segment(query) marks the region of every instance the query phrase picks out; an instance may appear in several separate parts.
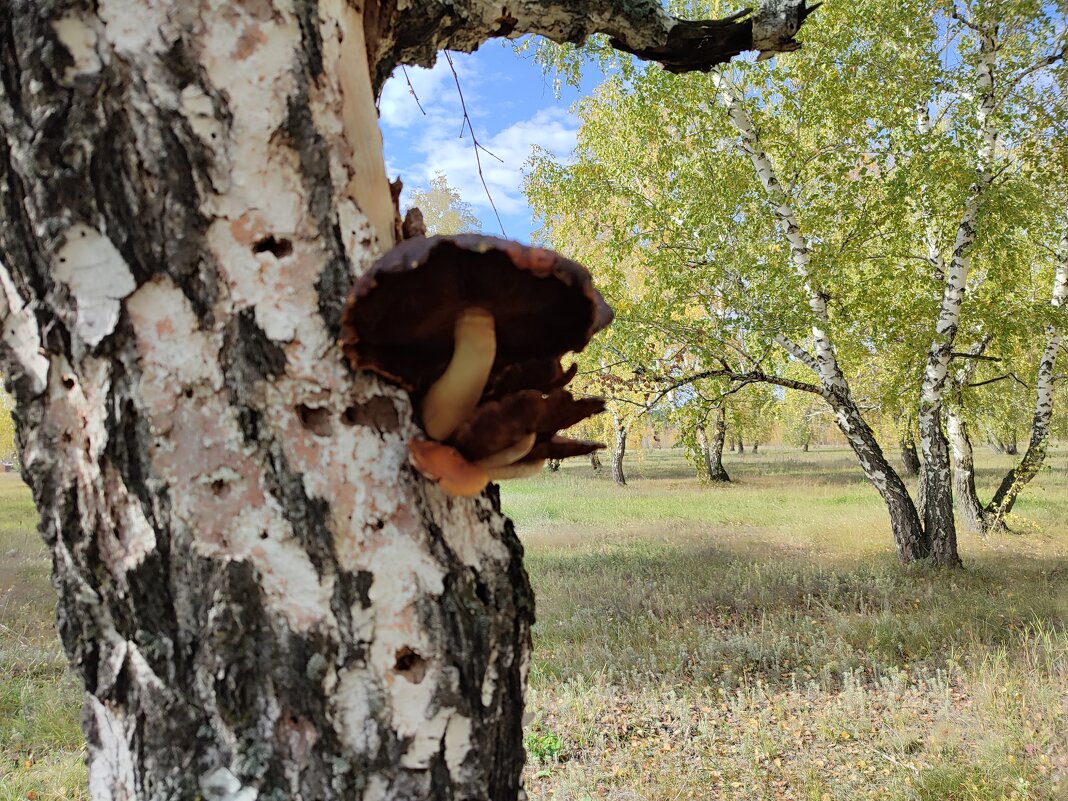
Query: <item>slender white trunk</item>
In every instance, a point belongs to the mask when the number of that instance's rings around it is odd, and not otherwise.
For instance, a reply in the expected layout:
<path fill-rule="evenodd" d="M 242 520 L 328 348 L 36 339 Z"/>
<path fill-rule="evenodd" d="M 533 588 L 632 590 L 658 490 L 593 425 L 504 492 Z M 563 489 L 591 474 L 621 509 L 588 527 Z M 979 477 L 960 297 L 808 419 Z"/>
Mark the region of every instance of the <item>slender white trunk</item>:
<path fill-rule="evenodd" d="M 906 487 L 885 458 L 875 436 L 853 399 L 849 385 L 839 366 L 830 331 L 825 293 L 815 282 L 809 270 L 810 249 L 799 225 L 793 203 L 783 189 L 770 159 L 762 145 L 754 124 L 734 86 L 718 72 L 713 72 L 713 80 L 733 124 L 740 136 L 740 150 L 748 156 L 767 195 L 773 212 L 789 245 L 792 267 L 802 282 L 813 321 L 811 326 L 814 354 L 809 354 L 805 349 L 781 335 L 774 340 L 817 374 L 826 400 L 834 412 L 837 425 L 847 438 L 867 477 L 887 504 L 899 557 L 906 562 L 926 557 L 927 549 L 919 519 Z"/>
<path fill-rule="evenodd" d="M 1022 489 L 1040 470 L 1045 458 L 1054 406 L 1054 381 L 1057 356 L 1063 342 L 1065 325 L 1064 314 L 1068 297 L 1068 231 L 1060 243 L 1051 299 L 1051 303 L 1059 319 L 1046 329 L 1046 344 L 1038 367 L 1036 381 L 1036 397 L 1028 448 L 1018 465 L 1006 475 L 986 510 L 992 525 L 1002 525 L 1005 517 L 1012 509 Z"/>
<path fill-rule="evenodd" d="M 626 449 L 627 430 L 624 420 L 619 416 L 613 413 L 612 418 L 615 432 L 612 453 L 612 476 L 615 483 L 619 486 L 626 486 L 626 481 L 624 470 L 624 460 Z"/>
<path fill-rule="evenodd" d="M 976 177 L 970 189 L 956 234 L 950 261 L 942 270 L 944 282 L 942 299 L 922 381 L 918 418 L 923 459 L 922 473 L 925 528 L 934 562 L 954 567 L 960 562 L 957 550 L 949 449 L 943 429 L 943 402 L 949 366 L 959 324 L 970 264 L 969 252 L 976 235 L 976 218 L 993 179 L 992 168 L 997 146 L 997 132 L 994 123 L 994 71 L 997 47 L 992 36 L 984 34 L 980 36 L 979 84 L 980 102 L 978 116 L 981 138 L 977 159 Z"/>

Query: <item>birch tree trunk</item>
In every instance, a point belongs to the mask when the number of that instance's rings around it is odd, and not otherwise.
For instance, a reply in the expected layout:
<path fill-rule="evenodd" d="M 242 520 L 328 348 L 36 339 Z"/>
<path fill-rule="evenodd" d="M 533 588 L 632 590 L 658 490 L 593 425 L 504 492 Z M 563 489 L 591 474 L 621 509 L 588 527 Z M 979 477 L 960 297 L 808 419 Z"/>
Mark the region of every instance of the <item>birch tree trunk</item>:
<path fill-rule="evenodd" d="M 736 89 L 717 72 L 713 77 L 733 124 L 740 136 L 740 150 L 748 156 L 767 195 L 774 214 L 789 245 L 794 270 L 802 282 L 812 319 L 811 332 L 814 354 L 782 335 L 774 340 L 797 360 L 804 364 L 818 376 L 823 397 L 834 411 L 836 423 L 854 451 L 866 476 L 883 498 L 890 516 L 892 533 L 899 558 L 907 563 L 929 556 L 927 540 L 914 505 L 905 485 L 886 459 L 874 434 L 853 398 L 849 385 L 840 367 L 830 331 L 826 295 L 814 281 L 809 270 L 811 256 L 808 243 L 802 233 L 793 204 L 783 189 L 773 165 L 760 140 L 755 126 Z"/>
<path fill-rule="evenodd" d="M 440 48 L 472 49 L 489 36 L 538 32 L 569 42 L 605 30 L 622 46 L 682 69 L 715 63 L 751 46 L 788 49 L 805 11 L 796 3 L 781 3 L 754 19 L 705 25 L 678 22 L 653 2 L 530 0 L 509 6 L 475 0 L 366 3 L 361 12 L 343 0 L 244 3 L 76 0 L 46 4 L 8 0 L 0 16 L 0 354 L 14 394 L 22 461 L 52 556 L 60 635 L 85 688 L 84 722 L 91 795 L 96 799 L 471 799 L 507 801 L 521 797 L 522 710 L 534 607 L 520 545 L 493 488 L 474 501 L 448 498 L 408 469 L 405 443 L 417 432 L 406 395 L 366 374 L 351 375 L 335 348 L 341 304 L 353 278 L 397 238 L 397 214 L 383 164 L 374 97 L 396 63 L 429 62 Z"/>
<path fill-rule="evenodd" d="M 729 483 L 730 479 L 722 461 L 726 432 L 725 410 L 721 404 L 717 409 L 714 425 L 714 431 L 711 443 L 708 442 L 707 435 L 703 426 L 699 430 L 708 479 L 710 482 Z"/>
<path fill-rule="evenodd" d="M 1046 333 L 1046 344 L 1038 366 L 1036 382 L 1036 398 L 1028 447 L 1019 464 L 1006 474 L 986 509 L 986 513 L 991 526 L 1003 527 L 1005 517 L 1010 513 L 1020 493 L 1041 469 L 1045 459 L 1053 413 L 1055 368 L 1058 354 L 1062 346 L 1064 325 L 1063 320 L 1065 304 L 1068 299 L 1068 232 L 1061 238 L 1051 300 L 1051 304 L 1061 319 L 1048 327 Z"/>
<path fill-rule="evenodd" d="M 725 425 L 721 408 L 717 412 L 715 432 L 711 441 L 708 436 L 704 423 L 697 424 L 697 435 L 702 463 L 701 478 L 706 481 L 723 483 L 731 481 L 722 463 L 722 458 L 725 436 Z"/>
<path fill-rule="evenodd" d="M 965 529 L 974 533 L 983 533 L 986 529 L 984 521 L 984 511 L 977 494 L 975 480 L 973 448 L 966 423 L 955 410 L 949 409 L 946 414 L 946 424 L 948 436 L 953 452 L 954 497 L 955 505 Z"/>
<path fill-rule="evenodd" d="M 83 715 L 91 791 L 95 798 L 515 798 L 523 759 L 520 716 L 534 607 L 518 541 L 493 492 L 473 502 L 452 501 L 413 476 L 406 466 L 405 442 L 417 432 L 404 394 L 345 368 L 335 346 L 340 304 L 352 277 L 393 241 L 395 213 L 381 155 L 361 16 L 344 2 L 231 6 L 8 3 L 3 25 L 2 282 L 12 329 L 25 344 L 15 379 L 23 460 L 53 560 L 60 634 L 86 691 Z"/>
<path fill-rule="evenodd" d="M 943 281 L 942 299 L 922 381 L 918 420 L 923 461 L 921 477 L 924 501 L 924 525 L 930 544 L 933 562 L 945 566 L 956 566 L 960 564 L 957 548 L 949 449 L 943 426 L 943 401 L 949 365 L 958 329 L 970 264 L 968 253 L 975 239 L 977 215 L 994 178 L 993 165 L 997 143 L 997 133 L 994 123 L 995 100 L 994 71 L 997 48 L 992 34 L 980 30 L 979 87 L 979 104 L 978 119 L 981 141 L 977 157 L 976 179 L 970 189 L 956 234 L 949 266 L 943 267 L 937 252 L 932 255 Z"/>
<path fill-rule="evenodd" d="M 615 484 L 619 486 L 626 486 L 626 481 L 624 470 L 624 459 L 626 451 L 626 446 L 627 430 L 622 420 L 613 414 L 614 429 L 615 433 L 612 451 L 612 477 Z"/>
<path fill-rule="evenodd" d="M 901 453 L 902 474 L 907 477 L 919 475 L 920 466 L 920 462 L 911 428 L 899 429 L 899 445 Z"/>

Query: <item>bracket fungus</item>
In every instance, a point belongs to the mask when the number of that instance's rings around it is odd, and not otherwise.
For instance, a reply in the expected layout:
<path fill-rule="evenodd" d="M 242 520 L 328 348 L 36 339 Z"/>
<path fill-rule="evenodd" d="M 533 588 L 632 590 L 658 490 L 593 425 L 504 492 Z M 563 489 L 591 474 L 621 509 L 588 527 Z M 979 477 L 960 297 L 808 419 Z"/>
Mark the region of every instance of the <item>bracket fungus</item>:
<path fill-rule="evenodd" d="M 564 388 L 575 375 L 576 365 L 564 371 L 560 360 L 565 353 L 582 351 L 593 335 L 611 322 L 613 315 L 583 267 L 551 251 L 492 237 L 471 234 L 407 239 L 376 261 L 352 288 L 343 312 L 340 345 L 353 369 L 372 370 L 409 391 L 427 438 L 408 443 L 412 466 L 451 495 L 475 496 L 491 481 L 537 473 L 545 460 L 587 454 L 604 446 L 598 443 L 564 438 L 557 433 L 604 409 L 602 399 L 576 398 Z"/>

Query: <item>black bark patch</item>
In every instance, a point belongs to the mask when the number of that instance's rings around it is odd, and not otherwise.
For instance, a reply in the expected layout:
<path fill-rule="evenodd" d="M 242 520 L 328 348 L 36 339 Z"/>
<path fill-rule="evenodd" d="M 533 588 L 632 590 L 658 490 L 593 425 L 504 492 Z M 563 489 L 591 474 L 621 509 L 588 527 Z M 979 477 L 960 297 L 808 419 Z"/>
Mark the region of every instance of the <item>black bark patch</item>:
<path fill-rule="evenodd" d="M 319 243 L 323 249 L 326 260 L 316 284 L 320 312 L 332 336 L 336 338 L 340 331 L 341 310 L 352 281 L 352 273 L 343 245 L 343 238 L 333 205 L 329 147 L 320 135 L 311 115 L 307 95 L 307 76 L 298 91 L 290 97 L 287 116 L 280 132 L 286 143 L 298 153 L 307 196 L 309 213 L 316 222 L 319 233 Z"/>
<path fill-rule="evenodd" d="M 268 337 L 256 323 L 254 309 L 246 308 L 235 315 L 226 330 L 222 353 L 225 372 L 237 382 L 250 386 L 264 380 L 275 378 L 283 374 L 286 363 L 285 351 Z"/>
<path fill-rule="evenodd" d="M 369 592 L 374 580 L 373 574 L 367 571 L 359 571 L 352 573 L 345 571 L 340 571 L 335 581 L 335 597 L 349 608 L 358 602 L 361 609 L 368 609 L 371 605 Z"/>
<path fill-rule="evenodd" d="M 332 337 L 336 339 L 340 334 L 341 319 L 345 300 L 353 282 L 351 268 L 342 245 L 342 233 L 338 223 L 333 223 L 323 238 L 324 247 L 328 248 L 329 257 L 315 285 L 319 301 L 319 311 Z"/>
<path fill-rule="evenodd" d="M 304 53 L 307 59 L 307 64 L 310 75 L 314 78 L 322 73 L 323 69 L 322 52 L 322 42 L 319 29 L 318 3 L 311 0 L 299 0 L 295 5 L 295 11 L 302 36 Z"/>

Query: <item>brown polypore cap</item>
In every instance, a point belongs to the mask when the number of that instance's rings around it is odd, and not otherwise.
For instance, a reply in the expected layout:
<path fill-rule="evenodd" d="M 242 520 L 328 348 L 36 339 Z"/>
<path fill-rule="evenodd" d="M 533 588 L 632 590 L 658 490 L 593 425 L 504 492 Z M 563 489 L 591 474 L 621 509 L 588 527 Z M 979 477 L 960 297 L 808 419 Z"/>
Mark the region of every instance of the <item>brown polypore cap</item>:
<path fill-rule="evenodd" d="M 342 316 L 341 345 L 353 368 L 373 370 L 420 394 L 445 371 L 452 355 L 455 320 L 464 309 L 475 307 L 488 311 L 495 319 L 496 356 L 490 381 L 507 366 L 523 363 L 541 363 L 540 372 L 558 370 L 557 359 L 568 351 L 581 351 L 593 335 L 611 322 L 612 311 L 593 287 L 588 270 L 554 252 L 497 238 L 473 234 L 450 237 L 415 238 L 404 241 L 375 262 L 353 287 Z"/>
<path fill-rule="evenodd" d="M 604 408 L 604 400 L 597 398 L 575 399 L 567 390 L 557 389 L 546 395 L 537 390 L 525 390 L 479 406 L 470 419 L 457 430 L 451 441 L 456 449 L 469 461 L 478 461 L 506 448 L 525 435 L 536 434 L 538 440 L 549 440 L 557 431 L 569 428 L 587 417 L 600 413 Z"/>

